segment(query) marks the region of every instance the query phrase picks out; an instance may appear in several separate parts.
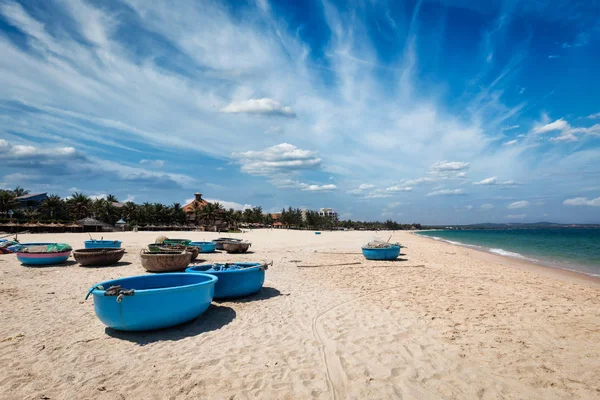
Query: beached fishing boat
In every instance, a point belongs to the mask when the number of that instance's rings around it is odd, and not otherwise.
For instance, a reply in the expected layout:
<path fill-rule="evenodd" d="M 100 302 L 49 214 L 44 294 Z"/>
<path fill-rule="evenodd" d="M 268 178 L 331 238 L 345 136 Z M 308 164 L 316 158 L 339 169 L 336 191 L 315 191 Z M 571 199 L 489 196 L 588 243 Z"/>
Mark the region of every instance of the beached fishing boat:
<path fill-rule="evenodd" d="M 168 245 L 152 244 L 148 244 L 148 248 L 151 253 L 155 253 L 163 251 L 181 251 L 185 250 L 191 253 L 191 261 L 196 260 L 200 252 L 199 248 L 195 246 L 177 245 Z"/>
<path fill-rule="evenodd" d="M 228 241 L 231 242 L 241 242 L 242 240 L 243 239 L 231 238 L 218 238 L 214 240 L 211 242 L 215 243 L 216 250 L 224 250 L 224 245 L 223 247 L 224 242 Z"/>
<path fill-rule="evenodd" d="M 216 276 L 218 280 L 215 286 L 215 290 L 214 297 L 217 299 L 243 297 L 258 292 L 264 284 L 265 272 L 267 265 L 254 262 L 238 262 L 223 264 L 219 263 L 199 265 L 192 266 L 186 269 L 186 272 L 193 273 L 206 273 Z"/>
<path fill-rule="evenodd" d="M 173 272 L 185 270 L 191 261 L 192 253 L 184 250 L 161 250 L 157 252 L 153 252 L 142 250 L 141 255 L 140 253 L 142 267 L 151 272 Z"/>
<path fill-rule="evenodd" d="M 105 248 L 101 249 L 79 249 L 74 251 L 73 255 L 76 261 L 82 266 L 105 266 L 117 264 L 121 260 L 125 253 L 125 249 L 109 248 Z"/>
<path fill-rule="evenodd" d="M 398 243 L 393 244 L 384 242 L 372 242 L 362 247 L 362 252 L 364 257 L 369 260 L 393 260 L 397 258 L 400 252 L 401 245 Z"/>
<path fill-rule="evenodd" d="M 18 250 L 16 251 L 18 260 L 24 265 L 53 265 L 65 262 L 70 256 L 72 249 L 68 244 L 60 243 L 27 243 L 19 244 Z"/>
<path fill-rule="evenodd" d="M 199 248 L 200 253 L 210 253 L 215 252 L 216 248 L 216 244 L 213 242 L 190 242 L 189 246 L 194 246 Z"/>
<path fill-rule="evenodd" d="M 95 312 L 100 321 L 110 328 L 125 331 L 143 331 L 171 327 L 195 319 L 205 312 L 210 305 L 214 295 L 215 284 L 218 279 L 213 275 L 194 273 L 172 273 L 168 274 L 136 276 L 101 282 L 91 287 L 86 298 L 93 294 Z"/>
<path fill-rule="evenodd" d="M 322 232 L 317 232 L 319 231 L 313 233 L 316 235 L 320 235 L 321 233 Z"/>
<path fill-rule="evenodd" d="M 164 239 L 162 242 L 163 245 L 183 245 L 187 246 L 192 241 L 188 239 Z"/>
<path fill-rule="evenodd" d="M 243 253 L 247 252 L 251 244 L 250 242 L 226 241 L 224 242 L 223 243 L 223 249 L 229 253 Z"/>
<path fill-rule="evenodd" d="M 84 241 L 84 244 L 86 249 L 106 248 L 121 248 L 122 241 L 118 240 L 99 240 L 91 239 L 93 240 L 88 240 Z"/>

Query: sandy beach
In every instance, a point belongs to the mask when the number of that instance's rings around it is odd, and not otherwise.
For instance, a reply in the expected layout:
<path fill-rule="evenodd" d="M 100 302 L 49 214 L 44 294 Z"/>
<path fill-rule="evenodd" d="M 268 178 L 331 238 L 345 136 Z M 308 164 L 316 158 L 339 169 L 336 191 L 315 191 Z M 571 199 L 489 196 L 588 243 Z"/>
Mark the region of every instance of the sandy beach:
<path fill-rule="evenodd" d="M 360 253 L 360 246 L 375 236 L 388 240 L 389 232 L 324 232 L 318 236 L 309 231 L 259 230 L 236 236 L 252 241 L 251 253 L 237 256 L 220 253 L 199 256 L 208 261 L 273 261 L 261 293 L 243 300 L 216 302 L 198 320 L 170 329 L 141 333 L 125 333 L 106 329 L 95 316 L 92 300 L 83 301 L 89 287 L 103 280 L 146 273 L 139 262 L 139 250 L 160 235 L 206 240 L 221 236 L 215 233 L 191 232 L 103 233 L 104 239 L 121 238 L 127 253 L 118 267 L 82 268 L 71 259 L 65 266 L 39 268 L 23 268 L 14 255 L 0 255 L 0 397 L 6 399 L 255 399 L 347 399 L 352 398 L 467 399 L 589 399 L 600 398 L 600 281 L 577 274 L 554 270 L 400 232 L 391 237 L 406 246 L 397 262 L 366 261 Z M 80 249 L 88 234 L 20 235 L 20 241 L 61 241 Z"/>

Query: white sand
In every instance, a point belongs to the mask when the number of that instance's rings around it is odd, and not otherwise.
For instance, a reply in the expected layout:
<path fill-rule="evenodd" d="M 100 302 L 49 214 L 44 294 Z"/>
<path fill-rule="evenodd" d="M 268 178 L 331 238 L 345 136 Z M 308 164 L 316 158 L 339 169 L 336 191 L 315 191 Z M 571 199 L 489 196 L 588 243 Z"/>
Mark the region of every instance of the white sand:
<path fill-rule="evenodd" d="M 104 233 L 104 238 L 121 238 L 128 251 L 123 260 L 128 265 L 100 268 L 81 268 L 72 261 L 65 267 L 23 268 L 14 255 L 0 255 L 0 397 L 8 399 L 176 399 L 199 398 L 207 399 L 402 398 L 564 399 L 600 397 L 600 284 L 594 280 L 398 232 L 392 237 L 408 247 L 397 262 L 368 262 L 359 254 L 361 245 L 376 234 L 372 232 L 324 232 L 319 237 L 311 232 L 262 231 L 238 235 L 253 242 L 252 253 L 235 257 L 225 254 L 205 255 L 206 260 L 273 260 L 262 293 L 246 300 L 213 303 L 210 309 L 194 322 L 166 330 L 144 333 L 121 333 L 106 329 L 94 315 L 93 300 L 83 301 L 88 288 L 99 281 L 144 273 L 139 261 L 139 250 L 160 233 Z M 58 241 L 70 243 L 74 248 L 82 247 L 87 234 L 23 235 L 22 241 Z M 218 234 L 179 232 L 165 235 L 199 240 L 216 238 Z M 300 268 L 296 266 L 354 262 L 362 264 L 336 267 Z M 378 236 L 387 240 L 388 233 L 382 232 Z"/>

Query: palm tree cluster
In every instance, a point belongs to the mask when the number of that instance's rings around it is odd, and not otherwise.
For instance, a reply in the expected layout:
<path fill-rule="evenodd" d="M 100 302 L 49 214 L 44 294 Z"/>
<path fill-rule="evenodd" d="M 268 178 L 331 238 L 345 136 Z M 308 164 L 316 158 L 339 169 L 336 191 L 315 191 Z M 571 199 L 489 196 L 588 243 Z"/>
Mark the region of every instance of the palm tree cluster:
<path fill-rule="evenodd" d="M 20 209 L 17 197 L 29 194 L 28 190 L 18 187 L 13 190 L 0 190 L 0 218 L 7 218 L 9 210 L 14 210 L 14 218 L 27 221 L 35 218 L 39 220 L 72 222 L 87 217 L 92 217 L 113 226 L 121 217 L 131 226 L 160 226 L 187 225 L 190 218 L 197 225 L 213 226 L 218 223 L 225 223 L 236 230 L 240 224 L 262 227 L 269 226 L 279 220 L 285 227 L 300 229 L 329 229 L 338 228 L 376 230 L 394 230 L 421 229 L 421 224 L 400 224 L 390 220 L 383 222 L 339 221 L 330 216 L 323 216 L 315 211 L 293 208 L 283 209 L 276 220 L 272 214 L 264 213 L 262 207 L 247 208 L 243 210 L 226 209 L 218 202 L 203 204 L 194 201 L 189 217 L 179 202 L 168 205 L 157 203 L 149 203 L 137 204 L 130 201 L 120 204 L 115 196 L 110 194 L 103 198 L 94 199 L 82 193 L 77 192 L 64 199 L 57 195 L 50 195 L 35 209 L 31 207 Z"/>

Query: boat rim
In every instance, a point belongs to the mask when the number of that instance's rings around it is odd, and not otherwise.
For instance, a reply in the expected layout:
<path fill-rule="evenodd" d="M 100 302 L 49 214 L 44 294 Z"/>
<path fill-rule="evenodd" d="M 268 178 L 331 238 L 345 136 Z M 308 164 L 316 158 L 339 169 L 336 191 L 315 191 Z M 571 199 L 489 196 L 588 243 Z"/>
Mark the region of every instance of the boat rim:
<path fill-rule="evenodd" d="M 364 250 L 388 250 L 394 248 L 399 248 L 403 247 L 399 244 L 394 244 L 387 247 L 360 247 Z"/>
<path fill-rule="evenodd" d="M 218 281 L 217 277 L 213 275 L 205 273 L 200 274 L 210 279 L 206 281 L 185 285 L 176 286 L 152 289 L 134 289 L 135 295 L 147 295 L 159 292 L 167 292 L 183 290 L 188 290 L 196 287 L 214 284 Z M 89 289 L 88 293 L 96 295 L 104 295 L 106 289 L 99 289 L 98 286 L 106 286 L 107 283 L 117 281 L 124 281 L 141 277 L 159 277 L 162 275 L 158 274 L 159 275 L 139 275 L 128 277 L 109 280 L 97 283 Z M 166 273 L 169 275 L 189 276 L 190 274 L 183 272 L 181 273 Z"/>
<path fill-rule="evenodd" d="M 241 269 L 228 270 L 220 271 L 213 271 L 209 272 L 205 271 L 200 271 L 193 268 L 196 268 L 206 266 L 211 266 L 215 264 L 203 264 L 189 267 L 184 271 L 188 272 L 208 274 L 218 274 L 237 273 L 253 271 L 259 270 L 262 264 L 253 262 L 240 262 L 238 263 L 227 263 L 229 264 L 238 265 L 249 264 L 253 264 L 253 266 L 247 268 Z M 224 263 L 220 265 L 224 265 Z"/>

